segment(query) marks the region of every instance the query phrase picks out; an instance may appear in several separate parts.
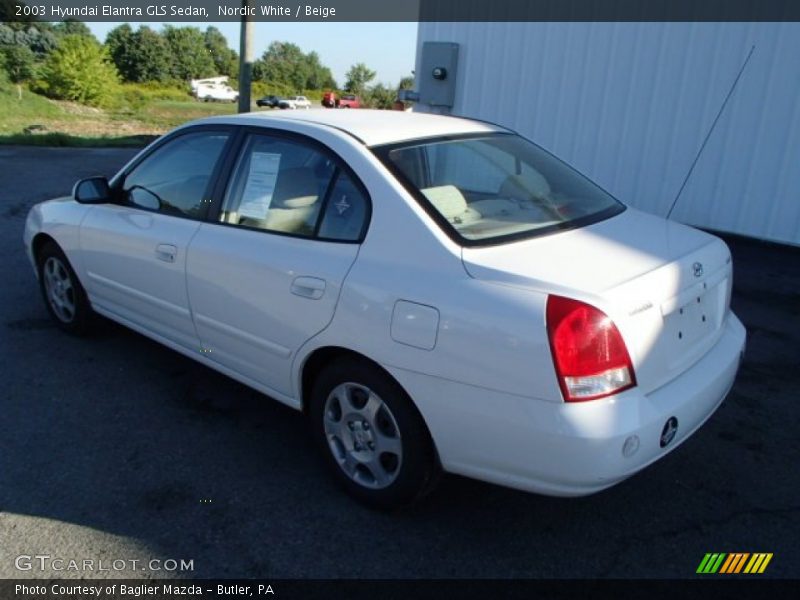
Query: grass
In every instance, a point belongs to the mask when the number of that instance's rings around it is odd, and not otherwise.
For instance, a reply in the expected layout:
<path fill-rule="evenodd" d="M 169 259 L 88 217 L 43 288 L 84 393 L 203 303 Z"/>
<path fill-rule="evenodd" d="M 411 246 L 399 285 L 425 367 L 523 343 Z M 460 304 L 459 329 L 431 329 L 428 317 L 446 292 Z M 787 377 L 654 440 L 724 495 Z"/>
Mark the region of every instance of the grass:
<path fill-rule="evenodd" d="M 101 109 L 84 106 L 73 102 L 55 101 L 4 81 L 0 81 L 0 144 L 47 146 L 114 147 L 139 146 L 179 125 L 192 120 L 209 116 L 235 113 L 238 106 L 234 103 L 201 102 L 191 98 L 182 88 L 129 84 L 120 84 L 113 108 Z M 305 91 L 311 103 L 318 104 L 322 93 L 318 91 Z M 267 88 L 262 82 L 254 86 L 253 99 L 260 97 Z"/>
<path fill-rule="evenodd" d="M 143 101 L 128 104 L 122 101 L 118 107 L 106 110 L 83 106 L 75 103 L 54 101 L 7 83 L 0 83 L 0 144 L 11 144 L 45 146 L 118 147 L 140 146 L 157 136 L 185 122 L 202 117 L 236 112 L 236 104 L 230 103 L 199 102 L 186 95 L 186 100 L 152 98 L 148 97 Z"/>

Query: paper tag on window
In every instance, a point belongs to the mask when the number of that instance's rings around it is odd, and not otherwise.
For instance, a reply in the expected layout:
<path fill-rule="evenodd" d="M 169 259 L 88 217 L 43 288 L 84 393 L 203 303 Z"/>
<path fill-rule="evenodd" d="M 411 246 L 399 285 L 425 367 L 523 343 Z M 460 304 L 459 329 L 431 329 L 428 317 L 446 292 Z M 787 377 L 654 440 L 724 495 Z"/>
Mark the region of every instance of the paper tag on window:
<path fill-rule="evenodd" d="M 257 219 L 265 219 L 271 203 L 279 171 L 281 155 L 276 153 L 253 152 L 250 161 L 250 166 L 246 184 L 238 210 L 239 216 Z"/>

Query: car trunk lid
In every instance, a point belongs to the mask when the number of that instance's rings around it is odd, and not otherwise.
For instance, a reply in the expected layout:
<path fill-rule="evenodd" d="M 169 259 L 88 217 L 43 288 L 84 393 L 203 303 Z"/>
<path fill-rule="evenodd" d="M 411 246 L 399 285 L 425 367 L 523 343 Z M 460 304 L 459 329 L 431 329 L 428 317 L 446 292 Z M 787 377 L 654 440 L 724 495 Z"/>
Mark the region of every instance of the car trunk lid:
<path fill-rule="evenodd" d="M 731 280 L 730 252 L 721 240 L 704 232 L 640 212 L 629 208 L 618 216 L 589 226 L 532 239 L 490 247 L 467 247 L 462 250 L 463 265 L 471 277 L 506 285 L 518 286 L 586 301 L 604 311 L 615 322 L 625 341 L 633 362 L 638 384 L 646 392 L 660 387 L 693 365 L 718 339 L 729 304 Z"/>

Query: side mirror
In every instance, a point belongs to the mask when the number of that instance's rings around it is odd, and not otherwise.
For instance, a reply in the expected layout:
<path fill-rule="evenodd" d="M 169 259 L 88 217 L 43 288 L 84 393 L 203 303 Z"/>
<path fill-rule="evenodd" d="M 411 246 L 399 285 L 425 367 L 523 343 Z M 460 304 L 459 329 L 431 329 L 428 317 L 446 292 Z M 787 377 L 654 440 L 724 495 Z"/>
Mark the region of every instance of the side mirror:
<path fill-rule="evenodd" d="M 110 202 L 112 194 L 108 181 L 106 177 L 97 176 L 84 179 L 77 182 L 73 189 L 73 197 L 77 202 L 85 204 L 98 204 Z"/>
<path fill-rule="evenodd" d="M 161 209 L 163 203 L 160 197 L 151 191 L 141 186 L 135 185 L 128 192 L 128 202 L 144 209 L 156 211 Z"/>

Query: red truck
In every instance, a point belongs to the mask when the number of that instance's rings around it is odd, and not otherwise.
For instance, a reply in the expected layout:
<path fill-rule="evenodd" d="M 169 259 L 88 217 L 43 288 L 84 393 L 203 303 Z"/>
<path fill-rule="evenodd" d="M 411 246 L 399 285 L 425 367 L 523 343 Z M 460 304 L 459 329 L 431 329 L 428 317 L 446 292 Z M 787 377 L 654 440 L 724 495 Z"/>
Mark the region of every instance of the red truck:
<path fill-rule="evenodd" d="M 321 103 L 324 107 L 333 108 L 361 108 L 360 98 L 358 96 L 351 94 L 343 94 L 340 98 L 336 96 L 336 93 L 332 91 L 324 92 Z"/>

